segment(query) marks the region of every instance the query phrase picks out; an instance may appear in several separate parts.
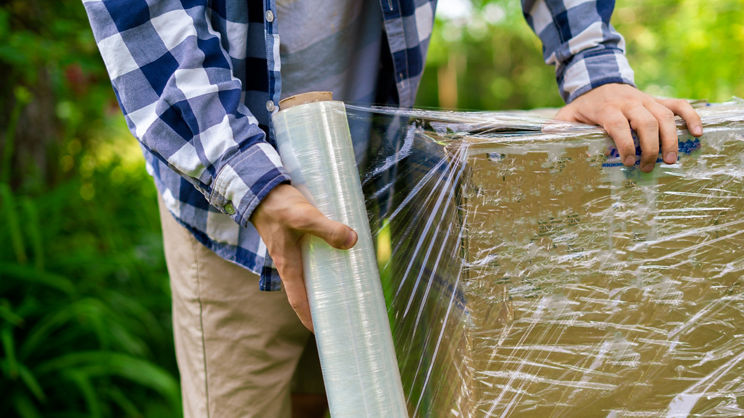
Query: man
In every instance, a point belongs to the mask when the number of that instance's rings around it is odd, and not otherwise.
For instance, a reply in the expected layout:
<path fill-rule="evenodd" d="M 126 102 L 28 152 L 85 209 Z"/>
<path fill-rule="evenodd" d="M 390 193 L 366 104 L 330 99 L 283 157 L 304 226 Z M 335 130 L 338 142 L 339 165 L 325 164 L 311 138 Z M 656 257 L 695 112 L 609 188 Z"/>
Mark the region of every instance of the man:
<path fill-rule="evenodd" d="M 141 144 L 149 169 L 160 192 L 165 248 L 173 293 L 174 333 L 186 416 L 288 416 L 290 383 L 300 381 L 304 366 L 294 375 L 298 360 L 317 365 L 309 332 L 312 328 L 302 273 L 299 239 L 306 233 L 318 235 L 336 248 L 349 249 L 357 240 L 353 229 L 324 217 L 293 186 L 274 148 L 270 119 L 281 98 L 303 91 L 332 90 L 336 99 L 359 104 L 393 104 L 408 108 L 414 103 L 432 27 L 436 0 L 370 0 L 351 2 L 332 0 L 210 0 L 84 0 L 85 8 L 128 125 Z M 560 92 L 568 104 L 557 114 L 559 119 L 601 125 L 612 136 L 626 165 L 636 164 L 631 128 L 637 131 L 642 148 L 641 171 L 652 171 L 660 149 L 665 163 L 676 162 L 677 142 L 674 114 L 682 115 L 694 136 L 703 133 L 698 116 L 685 101 L 655 99 L 633 88 L 633 73 L 624 57 L 624 40 L 609 24 L 615 1 L 522 0 L 526 19 L 543 41 L 545 61 L 555 66 Z M 296 406 L 302 399 L 318 407 L 318 395 L 294 399 Z M 365 138 L 355 138 L 358 155 L 364 154 Z M 287 295 L 256 290 L 280 290 L 280 282 Z M 297 388 L 301 392 L 313 392 L 315 388 Z"/>

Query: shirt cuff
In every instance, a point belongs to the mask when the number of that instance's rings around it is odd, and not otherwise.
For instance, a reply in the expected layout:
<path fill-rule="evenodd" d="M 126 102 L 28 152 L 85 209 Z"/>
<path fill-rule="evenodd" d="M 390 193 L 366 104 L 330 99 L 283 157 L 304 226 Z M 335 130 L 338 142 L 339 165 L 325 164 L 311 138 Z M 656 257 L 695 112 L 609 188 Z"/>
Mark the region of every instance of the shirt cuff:
<path fill-rule="evenodd" d="M 604 48 L 599 50 L 588 49 L 577 54 L 558 76 L 558 81 L 561 95 L 566 103 L 570 103 L 578 97 L 587 92 L 602 85 L 612 83 L 619 83 L 635 86 L 634 79 L 634 74 L 622 50 Z"/>
<path fill-rule="evenodd" d="M 220 210 L 229 215 L 240 225 L 244 227 L 248 226 L 250 217 L 258 205 L 268 193 L 280 184 L 290 183 L 290 177 L 283 166 L 277 151 L 266 142 L 261 142 L 250 147 L 225 164 L 216 177 L 210 198 L 210 204 Z"/>

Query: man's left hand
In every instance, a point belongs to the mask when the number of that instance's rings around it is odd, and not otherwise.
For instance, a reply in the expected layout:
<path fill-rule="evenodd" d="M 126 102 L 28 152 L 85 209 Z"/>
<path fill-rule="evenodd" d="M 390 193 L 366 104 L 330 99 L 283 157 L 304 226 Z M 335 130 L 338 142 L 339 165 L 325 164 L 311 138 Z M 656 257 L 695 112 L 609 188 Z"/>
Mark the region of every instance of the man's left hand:
<path fill-rule="evenodd" d="M 675 115 L 681 116 L 686 122 L 689 132 L 696 137 L 702 135 L 702 124 L 698 114 L 687 101 L 679 99 L 663 99 L 655 98 L 629 85 L 623 84 L 605 84 L 580 96 L 560 110 L 556 116 L 558 120 L 583 123 L 601 126 L 613 138 L 624 165 L 634 166 L 636 158 L 636 151 L 630 128 L 634 129 L 638 136 L 641 148 L 640 169 L 646 173 L 653 170 L 660 148 L 664 162 L 670 165 L 677 162 L 678 142 Z"/>

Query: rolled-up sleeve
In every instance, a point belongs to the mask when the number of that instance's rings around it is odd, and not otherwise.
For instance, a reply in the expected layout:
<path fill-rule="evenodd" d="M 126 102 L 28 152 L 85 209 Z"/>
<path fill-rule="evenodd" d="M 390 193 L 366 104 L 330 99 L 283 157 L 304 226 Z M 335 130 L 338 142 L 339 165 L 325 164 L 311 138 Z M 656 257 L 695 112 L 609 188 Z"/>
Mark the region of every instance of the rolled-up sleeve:
<path fill-rule="evenodd" d="M 220 36 L 209 24 L 207 1 L 173 1 L 118 0 L 92 1 L 83 0 L 84 5 L 99 49 L 131 132 L 147 149 L 193 184 L 215 208 L 229 214 L 241 225 L 245 226 L 254 209 L 276 185 L 290 181 L 275 149 L 268 143 L 256 119 L 242 102 L 240 80 L 234 77 L 229 56 L 220 43 Z"/>
<path fill-rule="evenodd" d="M 546 63 L 554 66 L 561 96 L 568 103 L 591 89 L 610 83 L 621 83 L 635 85 L 633 72 L 625 56 L 625 46 L 623 37 L 611 26 L 610 21 L 615 1 L 522 0 L 522 4 L 524 15 L 529 25 L 542 41 L 544 59 Z"/>

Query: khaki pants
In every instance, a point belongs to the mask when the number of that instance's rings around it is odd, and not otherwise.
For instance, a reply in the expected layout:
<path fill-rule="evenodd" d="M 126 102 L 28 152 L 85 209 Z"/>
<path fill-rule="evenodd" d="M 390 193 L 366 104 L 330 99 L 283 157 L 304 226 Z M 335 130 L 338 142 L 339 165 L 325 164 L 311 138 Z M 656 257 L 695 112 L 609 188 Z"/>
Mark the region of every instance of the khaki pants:
<path fill-rule="evenodd" d="M 258 276 L 221 258 L 202 245 L 172 217 L 159 197 L 159 203 L 166 259 L 170 276 L 173 304 L 173 319 L 176 353 L 181 379 L 184 413 L 187 418 L 257 417 L 266 418 L 291 416 L 290 391 L 297 393 L 323 393 L 320 369 L 314 338 L 302 325 L 291 308 L 284 292 L 262 292 L 258 290 Z"/>

